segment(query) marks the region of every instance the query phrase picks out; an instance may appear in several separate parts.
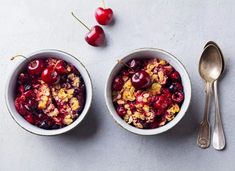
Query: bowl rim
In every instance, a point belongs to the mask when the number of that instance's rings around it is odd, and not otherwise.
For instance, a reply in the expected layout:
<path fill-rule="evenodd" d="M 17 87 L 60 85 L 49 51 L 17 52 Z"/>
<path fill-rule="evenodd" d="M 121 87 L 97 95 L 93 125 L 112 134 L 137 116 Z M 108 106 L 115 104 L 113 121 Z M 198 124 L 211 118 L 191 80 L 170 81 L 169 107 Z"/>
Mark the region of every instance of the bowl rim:
<path fill-rule="evenodd" d="M 179 65 L 182 70 L 185 74 L 184 76 L 188 82 L 188 88 L 187 86 L 188 92 L 188 100 L 186 105 L 185 103 L 186 108 L 184 112 L 180 115 L 177 115 L 178 117 L 177 121 L 172 125 L 171 126 L 167 126 L 168 124 L 165 125 L 161 127 L 152 129 L 140 129 L 127 123 L 121 118 L 122 119 L 118 119 L 116 118 L 120 118 L 116 112 L 116 111 L 111 108 L 114 108 L 112 103 L 109 103 L 109 100 L 108 91 L 110 91 L 109 82 L 112 81 L 111 75 L 113 74 L 114 70 L 114 69 L 118 64 L 119 63 L 115 63 L 110 70 L 108 78 L 106 80 L 104 94 L 105 98 L 106 106 L 109 112 L 109 113 L 117 124 L 126 130 L 132 133 L 139 135 L 154 135 L 162 133 L 167 131 L 174 127 L 176 125 L 177 125 L 187 112 L 191 102 L 192 92 L 191 80 L 188 72 L 182 62 L 175 56 L 169 52 L 165 50 L 159 48 L 143 47 L 144 48 L 140 48 L 124 53 L 120 59 L 120 60 L 124 59 L 133 54 L 145 51 L 150 51 L 159 52 L 164 54 L 171 58 L 178 65 Z M 175 117 L 173 120 L 176 119 Z"/>
<path fill-rule="evenodd" d="M 66 133 L 77 127 L 84 119 L 88 113 L 90 109 L 92 103 L 93 97 L 93 85 L 90 74 L 89 73 L 84 64 L 78 59 L 74 56 L 62 50 L 54 49 L 41 49 L 43 50 L 38 50 L 34 52 L 27 55 L 23 55 L 28 59 L 32 58 L 35 56 L 44 53 L 56 53 L 65 55 L 69 57 L 70 58 L 72 58 L 79 63 L 84 70 L 87 75 L 87 81 L 89 84 L 90 88 L 86 87 L 86 92 L 89 91 L 90 93 L 89 98 L 87 97 L 85 98 L 89 100 L 88 101 L 87 100 L 83 110 L 85 109 L 85 106 L 88 106 L 83 116 L 79 115 L 79 116 L 75 121 L 79 119 L 79 117 L 81 117 L 79 122 L 76 123 L 74 122 L 70 125 L 75 124 L 68 129 L 63 129 L 67 127 L 68 126 L 65 127 L 53 130 L 40 129 L 43 131 L 41 132 L 35 132 L 30 129 L 23 126 L 21 124 L 16 118 L 11 110 L 10 104 L 8 98 L 9 100 L 8 92 L 10 81 L 14 73 L 17 69 L 26 59 L 21 61 L 16 64 L 15 63 L 14 69 L 10 69 L 12 70 L 7 74 L 9 75 L 6 81 L 5 95 L 5 104 L 10 115 L 17 124 L 18 125 L 26 131 L 35 135 L 44 136 L 54 136 Z M 84 76 L 82 76 L 83 78 L 84 80 Z M 20 115 L 19 113 L 16 114 Z M 67 59 L 62 59 L 65 60 Z"/>

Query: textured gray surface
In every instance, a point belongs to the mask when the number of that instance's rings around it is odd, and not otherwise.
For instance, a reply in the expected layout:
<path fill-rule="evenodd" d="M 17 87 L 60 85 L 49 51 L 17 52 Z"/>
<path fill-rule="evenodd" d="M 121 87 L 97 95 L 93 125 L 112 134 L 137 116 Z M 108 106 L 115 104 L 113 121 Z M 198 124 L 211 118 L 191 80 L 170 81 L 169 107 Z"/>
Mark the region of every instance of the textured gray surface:
<path fill-rule="evenodd" d="M 100 170 L 206 170 L 235 170 L 234 160 L 235 156 L 234 119 L 235 121 L 234 106 L 235 95 L 234 90 L 235 56 L 234 45 L 235 25 L 234 21 L 235 15 L 235 3 L 231 0 L 224 1 L 210 0 L 200 2 L 196 0 L 184 1 L 128 0 L 123 1 L 107 0 L 107 4 L 113 8 L 116 19 L 115 25 L 104 27 L 109 42 L 106 48 L 93 48 L 84 42 L 85 29 L 71 17 L 70 12 L 73 11 L 91 27 L 95 22 L 93 14 L 100 2 L 95 0 L 79 0 L 75 1 L 49 0 L 45 1 L 33 0 L 1 0 L 0 11 L 0 71 L 1 75 L 0 98 L 1 109 L 0 122 L 0 171 L 13 170 Z M 89 114 L 79 127 L 68 134 L 54 137 L 42 137 L 33 135 L 23 130 L 12 120 L 5 107 L 4 95 L 5 81 L 7 77 L 6 71 L 14 66 L 17 61 L 9 62 L 9 57 L 16 54 L 28 54 L 34 51 L 47 48 L 52 48 L 64 50 L 78 57 L 86 66 L 92 78 L 94 85 L 94 100 Z M 103 95 L 105 82 L 111 67 L 123 53 L 141 47 L 156 47 L 164 49 L 176 55 L 185 65 L 188 70 L 192 80 L 193 93 L 191 106 L 187 114 L 178 125 L 166 133 L 155 136 L 139 136 L 128 132 L 116 125 L 106 108 Z M 206 150 L 199 149 L 196 144 L 197 130 L 198 124 L 202 117 L 204 102 L 203 84 L 197 71 L 197 64 L 204 45 L 208 40 L 214 40 L 220 45 L 227 62 L 227 71 L 220 83 L 221 102 L 224 125 L 227 141 L 227 148 L 221 152 L 216 151 L 211 147 Z"/>

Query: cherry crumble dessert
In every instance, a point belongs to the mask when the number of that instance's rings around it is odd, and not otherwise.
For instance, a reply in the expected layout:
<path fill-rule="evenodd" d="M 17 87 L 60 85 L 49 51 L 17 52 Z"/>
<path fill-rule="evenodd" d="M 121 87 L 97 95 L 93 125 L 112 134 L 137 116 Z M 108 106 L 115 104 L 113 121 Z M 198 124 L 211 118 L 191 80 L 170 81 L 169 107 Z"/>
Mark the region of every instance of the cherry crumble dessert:
<path fill-rule="evenodd" d="M 15 107 L 19 114 L 26 120 L 30 123 L 43 129 L 58 129 L 69 125 L 78 118 L 79 115 L 82 111 L 85 104 L 85 95 L 86 91 L 84 82 L 78 70 L 72 65 L 62 60 L 54 58 L 38 58 L 40 59 L 35 59 L 29 62 L 24 70 L 18 75 L 17 82 L 17 89 L 15 101 Z"/>
<path fill-rule="evenodd" d="M 153 58 L 146 59 L 133 59 L 125 63 L 119 62 L 125 65 L 116 76 L 113 81 L 112 86 L 112 97 L 114 106 L 119 116 L 124 119 L 125 122 L 138 128 L 148 129 L 157 128 L 162 126 L 173 120 L 179 111 L 184 100 L 184 93 L 180 75 L 167 61 L 161 59 Z"/>

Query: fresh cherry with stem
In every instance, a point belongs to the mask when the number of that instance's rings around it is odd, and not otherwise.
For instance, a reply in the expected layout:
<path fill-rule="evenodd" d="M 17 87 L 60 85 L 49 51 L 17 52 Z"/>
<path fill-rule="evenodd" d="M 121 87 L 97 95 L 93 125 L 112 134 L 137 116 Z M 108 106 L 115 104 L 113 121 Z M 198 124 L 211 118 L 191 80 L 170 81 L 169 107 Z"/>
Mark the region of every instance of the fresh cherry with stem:
<path fill-rule="evenodd" d="M 132 63 L 136 63 L 135 64 L 129 65 L 124 62 L 120 60 L 118 60 L 118 63 L 120 63 L 126 66 L 127 67 L 134 73 L 131 78 L 132 85 L 137 89 L 139 90 L 140 89 L 148 88 L 151 84 L 151 78 L 149 74 L 145 71 L 143 70 L 135 71 L 138 65 L 136 64 L 139 63 L 140 62 L 134 59 L 131 62 L 130 60 L 130 64 Z M 133 61 L 134 60 L 136 61 Z"/>
<path fill-rule="evenodd" d="M 100 7 L 96 9 L 95 13 L 95 17 L 98 23 L 102 25 L 106 25 L 110 24 L 113 19 L 113 12 L 111 8 L 105 8 L 105 5 L 104 0 L 102 0 L 103 4 L 103 7 Z"/>
<path fill-rule="evenodd" d="M 10 59 L 13 60 L 18 57 L 20 57 L 24 58 L 28 61 L 29 61 L 28 65 L 27 66 L 27 70 L 30 75 L 40 75 L 45 67 L 44 61 L 41 59 L 35 59 L 31 61 L 28 60 L 27 57 L 26 57 L 22 55 L 18 55 L 14 56 Z"/>
<path fill-rule="evenodd" d="M 56 63 L 55 68 L 55 70 L 60 74 L 66 74 L 68 72 L 65 65 L 66 65 L 64 61 L 60 60 Z"/>
<path fill-rule="evenodd" d="M 100 26 L 96 25 L 91 28 L 91 29 L 82 22 L 79 18 L 75 16 L 73 12 L 71 12 L 72 16 L 79 22 L 89 31 L 86 35 L 85 38 L 86 42 L 92 46 L 96 46 L 95 47 L 104 45 L 105 39 L 105 34 L 103 30 Z"/>
<path fill-rule="evenodd" d="M 41 59 L 36 59 L 32 61 L 28 64 L 27 69 L 29 74 L 32 75 L 40 75 L 45 67 L 44 61 Z"/>
<path fill-rule="evenodd" d="M 151 83 L 151 79 L 149 74 L 145 71 L 144 70 L 140 70 L 140 71 L 135 72 L 132 77 L 131 79 L 132 83 L 133 86 L 137 89 L 142 89 L 147 88 L 149 87 Z"/>
<path fill-rule="evenodd" d="M 41 75 L 42 80 L 48 84 L 52 84 L 57 83 L 60 79 L 60 74 L 63 74 L 67 72 L 64 65 L 63 61 L 59 60 L 58 60 L 54 66 L 50 66 L 43 70 L 42 74 Z"/>

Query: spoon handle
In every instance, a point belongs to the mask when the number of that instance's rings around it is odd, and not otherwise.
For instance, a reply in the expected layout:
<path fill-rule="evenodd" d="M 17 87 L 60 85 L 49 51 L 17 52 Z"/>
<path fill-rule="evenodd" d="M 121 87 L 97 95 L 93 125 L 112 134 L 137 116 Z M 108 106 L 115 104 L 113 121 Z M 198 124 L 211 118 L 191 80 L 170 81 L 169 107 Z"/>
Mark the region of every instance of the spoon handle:
<path fill-rule="evenodd" d="M 202 122 L 200 123 L 198 136 L 197 141 L 198 146 L 201 148 L 208 148 L 210 144 L 210 127 L 208 117 L 209 112 L 210 108 L 210 105 L 212 84 L 207 82 L 206 85 L 206 100 L 205 105 L 204 116 Z"/>
<path fill-rule="evenodd" d="M 213 134 L 213 139 L 212 144 L 213 142 L 213 147 L 218 150 L 222 150 L 225 146 L 225 139 L 222 123 L 221 117 L 219 104 L 218 95 L 217 81 L 215 81 L 213 85 L 214 92 L 215 104 L 215 126 Z"/>

